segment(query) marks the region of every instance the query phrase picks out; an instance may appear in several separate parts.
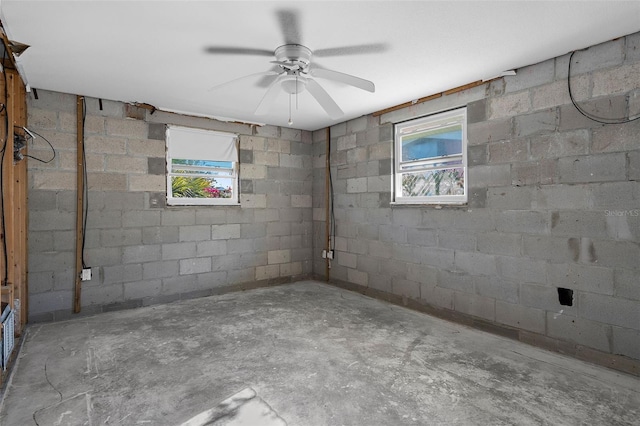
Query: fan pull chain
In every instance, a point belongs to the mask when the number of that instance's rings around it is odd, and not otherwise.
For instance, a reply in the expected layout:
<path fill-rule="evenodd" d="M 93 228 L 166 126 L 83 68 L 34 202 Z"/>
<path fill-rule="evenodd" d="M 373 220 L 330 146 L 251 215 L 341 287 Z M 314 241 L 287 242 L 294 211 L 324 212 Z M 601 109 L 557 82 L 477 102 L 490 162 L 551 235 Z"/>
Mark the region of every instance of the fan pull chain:
<path fill-rule="evenodd" d="M 289 117 L 288 124 L 291 126 L 293 123 L 291 116 L 291 94 L 289 94 Z"/>

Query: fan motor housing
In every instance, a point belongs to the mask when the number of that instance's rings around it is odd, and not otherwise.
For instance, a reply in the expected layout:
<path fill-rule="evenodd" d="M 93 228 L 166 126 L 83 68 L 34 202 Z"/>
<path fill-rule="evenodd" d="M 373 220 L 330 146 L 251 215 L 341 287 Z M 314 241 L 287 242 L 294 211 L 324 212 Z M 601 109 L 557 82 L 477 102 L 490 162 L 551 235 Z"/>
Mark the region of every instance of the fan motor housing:
<path fill-rule="evenodd" d="M 312 52 L 310 49 L 302 45 L 294 44 L 288 44 L 278 47 L 274 52 L 275 57 L 278 61 L 295 63 L 296 62 L 301 62 L 307 65 L 310 63 Z"/>

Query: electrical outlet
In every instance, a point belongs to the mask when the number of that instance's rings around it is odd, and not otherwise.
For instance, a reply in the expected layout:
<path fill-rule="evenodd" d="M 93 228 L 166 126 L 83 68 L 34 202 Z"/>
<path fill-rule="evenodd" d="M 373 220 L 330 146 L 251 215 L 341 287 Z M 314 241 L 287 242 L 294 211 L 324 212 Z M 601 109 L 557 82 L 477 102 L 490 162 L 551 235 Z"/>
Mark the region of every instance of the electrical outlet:
<path fill-rule="evenodd" d="M 322 250 L 322 258 L 325 259 L 326 259 L 327 255 L 327 250 Z"/>
<path fill-rule="evenodd" d="M 83 268 L 81 274 L 81 279 L 82 281 L 86 281 L 91 280 L 92 276 L 92 272 L 91 268 Z"/>
<path fill-rule="evenodd" d="M 329 250 L 327 253 L 327 258 L 330 259 L 334 259 L 334 252 L 333 250 Z"/>

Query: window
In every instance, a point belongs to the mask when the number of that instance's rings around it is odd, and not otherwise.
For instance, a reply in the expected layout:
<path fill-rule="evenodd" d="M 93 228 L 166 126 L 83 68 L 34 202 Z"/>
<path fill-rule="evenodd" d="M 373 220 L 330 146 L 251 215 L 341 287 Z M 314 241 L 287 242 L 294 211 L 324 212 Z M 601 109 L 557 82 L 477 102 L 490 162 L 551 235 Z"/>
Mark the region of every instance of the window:
<path fill-rule="evenodd" d="M 461 204 L 467 202 L 467 183 L 466 176 L 467 168 L 466 145 L 466 108 L 463 108 L 397 124 L 395 128 L 395 180 L 394 185 L 395 203 L 414 204 Z"/>
<path fill-rule="evenodd" d="M 167 126 L 167 205 L 225 205 L 238 204 L 238 160 L 237 135 L 206 130 L 173 126 Z"/>

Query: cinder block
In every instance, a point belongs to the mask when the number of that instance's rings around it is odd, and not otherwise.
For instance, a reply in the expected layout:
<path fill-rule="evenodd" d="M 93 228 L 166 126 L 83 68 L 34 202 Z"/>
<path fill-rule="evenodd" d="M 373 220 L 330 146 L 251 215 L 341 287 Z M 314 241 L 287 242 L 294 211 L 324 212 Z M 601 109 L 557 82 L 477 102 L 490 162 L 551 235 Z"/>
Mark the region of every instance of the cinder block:
<path fill-rule="evenodd" d="M 576 52 L 573 58 L 571 71 L 573 75 L 591 72 L 592 71 L 611 67 L 622 63 L 624 48 L 624 37 L 620 39 L 606 42 L 601 44 L 589 47 L 588 49 Z M 563 61 L 562 64 L 557 64 L 560 68 L 558 78 L 566 78 L 568 66 L 568 54 L 566 58 L 562 57 Z"/>
<path fill-rule="evenodd" d="M 624 210 L 633 211 L 637 209 L 640 202 L 640 186 L 635 182 L 614 182 L 612 183 L 604 183 L 597 185 L 591 185 L 592 201 L 592 208 L 604 210 L 604 213 L 614 211 Z"/>
<path fill-rule="evenodd" d="M 31 295 L 39 293 L 49 292 L 54 289 L 54 272 L 50 271 L 46 271 L 42 272 L 29 272 L 29 294 Z"/>
<path fill-rule="evenodd" d="M 615 289 L 615 296 L 620 298 L 629 299 L 637 301 L 640 301 L 640 285 L 638 285 L 638 272 L 626 269 L 619 269 L 615 271 L 614 281 Z"/>
<path fill-rule="evenodd" d="M 159 279 L 151 279 L 153 280 L 148 280 L 129 283 L 125 283 L 123 287 L 123 300 L 134 300 L 146 298 L 159 296 L 162 288 L 162 281 Z"/>
<path fill-rule="evenodd" d="M 592 208 L 592 196 L 591 187 L 587 185 L 547 185 L 541 187 L 536 190 L 536 197 L 533 207 L 537 210 L 567 210 L 571 209 L 578 210 L 587 210 Z"/>
<path fill-rule="evenodd" d="M 403 226 L 399 225 L 379 225 L 379 240 L 383 242 L 400 243 L 407 243 L 407 228 Z"/>
<path fill-rule="evenodd" d="M 115 155 L 106 155 L 106 164 L 105 171 L 110 172 L 133 173 L 147 173 L 148 169 L 148 159 L 141 157 L 119 156 Z"/>
<path fill-rule="evenodd" d="M 612 327 L 613 345 L 612 353 L 626 356 L 636 360 L 640 358 L 640 332 L 626 328 Z"/>
<path fill-rule="evenodd" d="M 127 153 L 130 155 L 147 157 L 166 158 L 166 146 L 163 135 L 163 140 L 145 139 L 128 139 L 127 144 Z"/>
<path fill-rule="evenodd" d="M 454 308 L 454 291 L 449 289 L 431 285 L 429 284 L 421 284 L 420 294 L 421 293 L 420 298 L 429 305 L 446 309 L 453 310 Z"/>
<path fill-rule="evenodd" d="M 240 254 L 249 253 L 253 252 L 253 239 L 241 238 L 227 241 L 227 254 Z"/>
<path fill-rule="evenodd" d="M 522 329 L 542 334 L 545 334 L 545 311 L 538 309 L 530 308 L 523 306 L 500 301 L 496 301 L 496 322 Z"/>
<path fill-rule="evenodd" d="M 177 276 L 179 273 L 179 264 L 177 260 L 150 262 L 142 264 L 142 280 L 152 280 L 173 277 Z M 125 286 L 125 294 L 126 292 L 127 286 Z"/>
<path fill-rule="evenodd" d="M 147 160 L 147 169 L 149 174 L 154 175 L 159 175 L 164 176 L 166 172 L 166 158 L 157 157 L 159 158 L 152 157 L 148 157 Z"/>
<path fill-rule="evenodd" d="M 76 190 L 76 174 L 72 172 L 44 171 L 38 171 L 37 173 L 31 172 L 29 177 L 30 187 L 34 189 L 47 190 Z"/>
<path fill-rule="evenodd" d="M 479 253 L 509 255 L 516 256 L 521 254 L 522 239 L 523 237 L 521 233 L 516 233 L 484 232 L 486 233 L 480 233 L 473 239 L 477 239 L 477 249 Z"/>
<path fill-rule="evenodd" d="M 546 160 L 542 161 L 530 162 L 512 164 L 511 171 L 511 179 L 512 185 L 518 186 L 542 184 L 546 185 L 556 183 L 557 181 L 557 160 Z"/>
<path fill-rule="evenodd" d="M 108 118 L 106 121 L 106 128 L 107 134 L 117 136 L 124 136 L 129 138 L 142 139 L 147 139 L 148 135 L 148 124 L 143 121 L 126 119 L 120 120 L 121 119 Z"/>
<path fill-rule="evenodd" d="M 193 226 L 179 226 L 179 242 L 194 241 L 202 241 L 211 239 L 211 226 L 205 225 L 197 225 Z M 238 237 L 239 235 L 239 224 L 238 227 Z"/>
<path fill-rule="evenodd" d="M 466 293 L 474 293 L 474 284 L 472 276 L 461 272 L 453 272 L 442 269 L 438 269 L 438 286 L 444 288 Z"/>
<path fill-rule="evenodd" d="M 486 298 L 494 299 L 516 304 L 519 303 L 519 286 L 517 282 L 493 276 L 477 276 L 473 278 L 475 286 L 475 293 Z"/>
<path fill-rule="evenodd" d="M 470 123 L 482 122 L 487 120 L 487 99 L 482 99 L 477 101 L 471 102 L 467 105 L 467 122 Z"/>
<path fill-rule="evenodd" d="M 547 314 L 547 332 L 549 336 L 563 340 L 567 340 L 575 343 L 600 350 L 604 352 L 611 353 L 610 340 L 611 342 L 611 326 L 571 316 L 549 312 Z"/>
<path fill-rule="evenodd" d="M 166 190 L 166 181 L 165 176 L 157 175 L 130 175 L 129 178 L 129 191 L 137 191 L 160 192 Z"/>
<path fill-rule="evenodd" d="M 548 286 L 524 283 L 520 284 L 519 300 L 521 305 L 529 307 L 541 309 L 547 311 L 559 313 L 562 312 L 563 315 L 577 316 L 578 309 L 576 300 L 573 301 L 573 306 L 561 305 L 559 299 L 557 288 Z"/>
<path fill-rule="evenodd" d="M 511 164 L 499 164 L 497 165 L 484 165 L 469 167 L 468 172 L 469 183 L 476 187 L 506 186 L 511 184 Z"/>
<path fill-rule="evenodd" d="M 211 270 L 211 258 L 207 257 L 205 258 L 183 259 L 179 261 L 179 271 L 180 275 L 198 274 L 212 271 Z"/>
<path fill-rule="evenodd" d="M 452 270 L 454 265 L 454 250 L 440 248 L 434 247 L 427 247 L 422 252 L 422 263 L 426 265 L 433 266 L 440 269 L 447 270 Z"/>
<path fill-rule="evenodd" d="M 350 253 L 337 251 L 336 256 L 337 260 L 340 265 L 350 268 L 356 268 L 357 266 L 357 255 Z"/>
<path fill-rule="evenodd" d="M 518 137 L 524 137 L 534 135 L 538 135 L 552 132 L 556 130 L 558 126 L 558 112 L 556 108 L 552 108 L 550 109 L 544 110 L 525 115 L 519 115 L 515 117 L 515 135 Z"/>
<path fill-rule="evenodd" d="M 240 238 L 240 224 L 227 224 L 223 225 L 211 225 L 211 240 Z M 204 233 L 208 236 L 209 232 Z"/>
<path fill-rule="evenodd" d="M 311 208 L 312 206 L 312 196 L 310 195 L 291 195 L 291 207 L 298 208 Z"/>
<path fill-rule="evenodd" d="M 434 247 L 439 245 L 439 237 L 434 229 L 412 228 L 410 232 L 407 233 L 407 243 L 411 245 L 415 245 L 423 247 Z"/>
<path fill-rule="evenodd" d="M 628 163 L 628 170 L 629 180 L 640 181 L 640 151 L 632 151 L 627 153 Z"/>
<path fill-rule="evenodd" d="M 178 242 L 179 238 L 179 232 L 177 226 L 161 226 L 159 227 L 146 227 L 142 228 L 142 238 L 143 244 L 148 244 L 171 243 Z"/>
<path fill-rule="evenodd" d="M 393 157 L 392 153 L 393 149 L 393 144 L 386 142 L 374 144 L 368 146 L 368 156 L 369 160 L 378 160 L 389 159 Z"/>
<path fill-rule="evenodd" d="M 102 245 L 106 247 L 119 246 L 139 245 L 142 244 L 142 231 L 139 229 L 129 229 L 118 228 L 114 229 L 104 229 L 100 231 L 100 241 Z"/>
<path fill-rule="evenodd" d="M 640 78 L 640 62 L 625 65 L 607 70 L 592 73 L 592 85 L 593 83 L 592 94 L 594 97 L 603 96 L 608 96 L 618 94 L 623 94 L 635 89 L 638 87 L 636 83 Z"/>
<path fill-rule="evenodd" d="M 584 237 L 608 237 L 606 222 L 606 216 L 600 212 L 576 210 L 567 210 L 563 211 L 553 211 L 551 217 L 551 235 L 575 236 L 578 235 Z"/>
<path fill-rule="evenodd" d="M 287 222 L 267 222 L 267 236 L 285 236 L 290 235 L 291 228 L 291 224 Z"/>
<path fill-rule="evenodd" d="M 161 212 L 161 226 L 172 226 L 176 225 L 180 226 L 189 225 L 195 225 L 195 211 L 190 209 L 188 210 L 165 210 Z"/>
<path fill-rule="evenodd" d="M 437 231 L 437 244 L 439 247 L 465 251 L 476 251 L 476 235 L 468 232 L 458 232 L 454 230 L 446 229 L 441 229 Z M 416 232 L 422 232 L 428 235 L 432 234 L 435 240 L 436 230 L 424 230 L 418 229 L 409 233 L 408 236 L 409 243 L 411 244 Z"/>
<path fill-rule="evenodd" d="M 636 33 L 626 36 L 625 39 L 626 50 L 625 53 L 625 61 L 629 63 L 630 62 L 635 62 L 640 60 L 640 33 Z M 635 358 L 640 358 L 639 356 Z"/>
<path fill-rule="evenodd" d="M 531 91 L 532 106 L 534 110 L 546 109 L 562 105 L 566 105 L 571 103 L 566 79 L 562 79 L 533 89 Z M 571 79 L 572 87 L 572 93 L 576 99 L 585 99 L 585 95 L 588 94 L 588 75 Z"/>
<path fill-rule="evenodd" d="M 471 275 L 482 275 L 495 276 L 497 272 L 495 257 L 484 253 L 474 252 L 456 251 L 454 263 L 457 270 L 460 270 Z"/>
<path fill-rule="evenodd" d="M 157 226 L 161 224 L 161 212 L 157 211 L 141 210 L 135 210 L 131 211 L 122 211 L 122 226 L 126 228 L 132 227 Z"/>
<path fill-rule="evenodd" d="M 548 213 L 544 212 L 520 210 L 508 210 L 499 212 L 496 218 L 496 229 L 501 232 L 514 233 L 541 234 L 548 234 L 550 226 Z"/>
<path fill-rule="evenodd" d="M 81 294 L 81 305 L 85 307 L 91 305 L 105 305 L 123 301 L 123 285 L 120 283 L 106 286 L 98 286 L 84 285 Z"/>
<path fill-rule="evenodd" d="M 383 242 L 375 240 L 370 240 L 368 243 L 369 246 L 368 251 L 371 256 L 377 258 L 386 259 L 390 259 L 392 255 L 392 249 L 390 244 Z"/>
<path fill-rule="evenodd" d="M 146 205 L 144 194 L 134 193 L 124 191 L 122 192 L 116 192 L 108 191 L 102 193 L 104 200 L 104 207 L 99 209 L 119 211 L 128 210 L 144 210 Z M 90 199 L 89 204 L 90 208 L 94 202 L 91 196 L 101 194 L 95 192 L 89 193 Z M 74 209 L 75 207 L 75 195 L 74 197 Z"/>
<path fill-rule="evenodd" d="M 580 258 L 579 250 L 570 239 L 558 237 L 541 236 L 523 235 L 523 254 L 528 257 L 536 259 L 550 260 L 556 262 L 573 262 Z"/>
<path fill-rule="evenodd" d="M 512 127 L 513 125 L 511 117 L 506 119 L 494 120 L 468 124 L 467 132 L 469 146 L 485 144 L 492 141 L 502 140 L 510 138 L 512 135 Z"/>
<path fill-rule="evenodd" d="M 196 257 L 221 256 L 227 254 L 227 240 L 216 240 L 214 241 L 201 241 L 196 244 Z"/>
<path fill-rule="evenodd" d="M 487 197 L 486 203 L 489 208 L 496 210 L 530 210 L 532 206 L 532 202 L 534 198 L 534 188 L 529 186 L 510 186 L 506 187 L 496 187 L 488 188 L 486 193 Z"/>
<path fill-rule="evenodd" d="M 122 257 L 124 263 L 140 263 L 153 261 L 157 261 L 161 259 L 161 245 L 137 245 L 135 246 L 127 246 L 123 248 Z"/>
<path fill-rule="evenodd" d="M 70 230 L 75 228 L 75 216 L 68 213 L 55 210 L 44 210 L 42 211 L 34 211 L 29 213 L 29 230 L 34 231 Z"/>
<path fill-rule="evenodd" d="M 337 139 L 336 149 L 339 151 L 351 149 L 356 147 L 356 135 L 354 134 L 347 134 L 349 135 L 339 136 Z"/>
<path fill-rule="evenodd" d="M 392 293 L 404 297 L 414 299 L 420 299 L 420 284 L 417 282 L 405 279 L 394 278 L 392 280 L 392 286 L 391 284 Z"/>
<path fill-rule="evenodd" d="M 491 298 L 487 298 L 482 296 L 454 291 L 454 310 L 460 312 L 473 316 L 493 321 L 495 320 L 495 300 Z"/>
<path fill-rule="evenodd" d="M 29 108 L 27 120 L 28 120 L 28 126 L 32 128 L 45 129 L 56 129 L 58 120 L 58 113 L 54 110 L 35 108 Z"/>
<path fill-rule="evenodd" d="M 518 282 L 539 283 L 543 284 L 547 282 L 546 275 L 546 262 L 532 259 L 506 256 L 497 256 L 496 258 L 498 273 L 501 277 Z"/>
<path fill-rule="evenodd" d="M 631 300 L 620 299 L 620 298 L 590 293 L 582 292 L 578 294 L 578 311 L 580 317 L 588 319 L 605 324 L 615 325 L 636 330 L 640 330 L 640 302 Z"/>
<path fill-rule="evenodd" d="M 368 147 L 358 147 L 351 149 L 347 150 L 347 163 L 352 164 L 366 162 L 368 158 Z"/>
<path fill-rule="evenodd" d="M 126 144 L 126 139 L 121 137 L 114 137 L 95 135 L 90 135 L 85 138 L 85 149 L 87 153 L 117 154 L 124 155 L 127 153 Z"/>
<path fill-rule="evenodd" d="M 529 111 L 531 108 L 531 103 L 529 93 L 530 92 L 526 91 L 495 97 L 489 99 L 489 119 L 499 119 L 509 117 L 517 116 Z"/>
<path fill-rule="evenodd" d="M 255 280 L 259 281 L 261 280 L 279 277 L 280 273 L 279 264 L 272 264 L 274 265 L 258 266 L 255 269 Z"/>
<path fill-rule="evenodd" d="M 367 178 L 354 178 L 350 179 L 347 179 L 347 193 L 356 193 L 367 192 Z"/>
<path fill-rule="evenodd" d="M 488 160 L 488 148 L 487 144 L 483 144 L 479 145 L 469 145 L 467 148 L 467 158 L 468 166 L 473 166 L 486 165 Z"/>
<path fill-rule="evenodd" d="M 85 249 L 85 255 L 86 263 L 94 267 L 117 265 L 122 264 L 123 260 L 123 247 L 102 247 L 100 248 Z M 134 262 L 125 262 L 126 263 L 136 263 Z"/>
<path fill-rule="evenodd" d="M 267 255 L 268 257 L 268 265 L 287 263 L 291 262 L 291 250 L 274 250 L 272 251 L 268 251 Z"/>
<path fill-rule="evenodd" d="M 517 76 L 504 76 L 505 86 L 505 93 L 515 92 L 548 83 L 554 80 L 555 68 L 555 59 L 551 59 L 536 64 L 520 68 L 517 71 Z"/>
<path fill-rule="evenodd" d="M 353 283 L 364 286 L 368 286 L 369 279 L 369 275 L 365 272 L 359 271 L 355 269 L 350 269 L 350 267 L 347 271 L 347 280 Z"/>
<path fill-rule="evenodd" d="M 553 263 L 549 265 L 549 284 L 554 287 L 562 287 L 577 290 L 601 294 L 610 295 L 614 295 L 614 271 L 608 268 L 570 263 Z"/>
<path fill-rule="evenodd" d="M 620 126 L 603 126 L 593 130 L 593 140 L 591 149 L 593 153 L 608 152 L 613 152 L 632 151 L 638 149 L 637 136 L 640 131 L 640 120 Z"/>
<path fill-rule="evenodd" d="M 583 155 L 589 153 L 590 135 L 589 131 L 584 129 L 563 133 L 555 133 L 551 135 L 542 135 L 531 139 L 531 158 L 538 159 L 551 159 L 569 156 Z"/>
<path fill-rule="evenodd" d="M 625 269 L 640 270 L 640 262 L 637 261 L 640 259 L 640 247 L 637 242 L 625 241 L 599 240 L 593 240 L 588 247 L 590 257 L 588 258 L 593 262 L 597 262 L 599 265 Z M 583 251 L 587 249 L 587 247 L 583 247 Z"/>
<path fill-rule="evenodd" d="M 162 260 L 172 260 L 183 259 L 197 256 L 196 255 L 196 242 L 183 242 L 181 243 L 162 244 Z"/>

